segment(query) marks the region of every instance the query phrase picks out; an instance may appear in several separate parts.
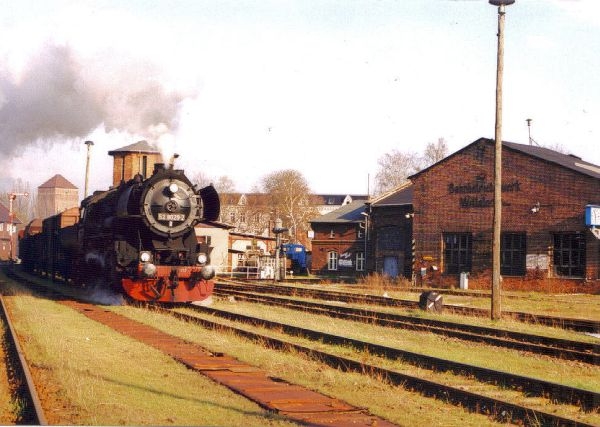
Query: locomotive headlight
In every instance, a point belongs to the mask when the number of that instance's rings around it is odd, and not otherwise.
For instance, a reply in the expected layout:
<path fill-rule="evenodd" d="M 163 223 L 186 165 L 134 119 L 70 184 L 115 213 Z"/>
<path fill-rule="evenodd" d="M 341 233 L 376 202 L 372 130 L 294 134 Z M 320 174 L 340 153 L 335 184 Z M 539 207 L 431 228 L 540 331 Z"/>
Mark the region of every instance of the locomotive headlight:
<path fill-rule="evenodd" d="M 216 272 L 214 267 L 211 265 L 205 265 L 200 272 L 201 277 L 205 280 L 209 280 L 213 278 L 214 277 Z"/>
<path fill-rule="evenodd" d="M 177 184 L 175 183 L 171 183 L 169 186 L 169 190 L 172 194 L 176 194 L 179 189 Z"/>
<path fill-rule="evenodd" d="M 204 253 L 200 253 L 198 256 L 197 260 L 199 264 L 206 264 L 206 263 L 208 259 L 206 254 Z"/>
<path fill-rule="evenodd" d="M 146 251 L 144 251 L 140 253 L 140 261 L 144 263 L 146 263 L 150 261 L 152 257 L 151 258 L 151 253 Z"/>

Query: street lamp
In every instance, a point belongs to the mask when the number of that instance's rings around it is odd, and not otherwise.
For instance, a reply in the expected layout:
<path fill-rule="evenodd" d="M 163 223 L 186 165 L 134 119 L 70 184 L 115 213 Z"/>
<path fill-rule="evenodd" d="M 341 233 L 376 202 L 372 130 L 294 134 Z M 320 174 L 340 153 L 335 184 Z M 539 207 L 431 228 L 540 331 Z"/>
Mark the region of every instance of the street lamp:
<path fill-rule="evenodd" d="M 364 267 L 363 269 L 366 275 L 368 271 L 367 268 L 367 259 L 369 230 L 369 220 L 370 214 L 367 212 L 361 212 L 361 216 L 362 215 L 365 217 L 364 228 Z"/>
<path fill-rule="evenodd" d="M 86 170 L 85 175 L 85 181 L 84 198 L 86 198 L 88 194 L 89 169 L 90 159 L 90 154 L 91 146 L 95 145 L 94 144 L 93 141 L 87 140 L 89 141 L 85 141 L 85 144 L 87 147 Z"/>
<path fill-rule="evenodd" d="M 501 308 L 500 297 L 501 287 L 500 264 L 501 258 L 500 254 L 501 244 L 501 224 L 502 202 L 501 196 L 502 142 L 502 81 L 503 83 L 504 29 L 505 6 L 513 4 L 516 0 L 489 0 L 489 3 L 498 7 L 498 33 L 496 95 L 495 132 L 494 180 L 494 210 L 493 214 L 492 277 L 491 308 L 491 317 L 493 321 L 501 317 Z"/>
<path fill-rule="evenodd" d="M 281 276 L 280 267 L 280 259 L 279 259 L 281 244 L 281 234 L 289 230 L 286 228 L 282 227 L 282 221 L 279 217 L 275 221 L 275 225 L 272 231 L 276 236 L 276 241 L 275 262 L 276 266 L 275 267 L 274 282 L 278 282 Z"/>

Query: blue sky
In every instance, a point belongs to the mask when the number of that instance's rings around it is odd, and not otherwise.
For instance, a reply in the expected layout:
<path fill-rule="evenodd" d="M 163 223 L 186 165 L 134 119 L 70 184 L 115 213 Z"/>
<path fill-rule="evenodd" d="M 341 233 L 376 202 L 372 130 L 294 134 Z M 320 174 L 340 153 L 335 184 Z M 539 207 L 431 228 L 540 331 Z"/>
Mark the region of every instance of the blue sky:
<path fill-rule="evenodd" d="M 452 153 L 480 137 L 494 137 L 497 9 L 484 0 L 146 1 L 25 1 L 8 3 L 0 13 L 0 38 L 11 41 L 0 46 L 0 178 L 24 178 L 33 189 L 58 172 L 83 190 L 85 170 L 85 140 L 93 139 L 90 189 L 105 189 L 111 183 L 111 162 L 106 152 L 142 139 L 159 142 L 167 153 L 175 151 L 181 155 L 179 165 L 191 175 L 200 172 L 212 177 L 229 176 L 240 191 L 249 191 L 264 175 L 280 169 L 296 168 L 304 175 L 315 193 L 366 193 L 369 178 L 372 186 L 380 156 L 392 150 L 420 153 L 428 143 L 445 137 Z M 517 0 L 506 13 L 503 138 L 512 142 L 529 143 L 526 119 L 531 118 L 531 137 L 540 144 L 559 148 L 600 166 L 600 83 L 595 71 L 600 69 L 600 2 L 593 0 Z M 45 170 L 35 166 L 41 157 L 49 164 Z"/>

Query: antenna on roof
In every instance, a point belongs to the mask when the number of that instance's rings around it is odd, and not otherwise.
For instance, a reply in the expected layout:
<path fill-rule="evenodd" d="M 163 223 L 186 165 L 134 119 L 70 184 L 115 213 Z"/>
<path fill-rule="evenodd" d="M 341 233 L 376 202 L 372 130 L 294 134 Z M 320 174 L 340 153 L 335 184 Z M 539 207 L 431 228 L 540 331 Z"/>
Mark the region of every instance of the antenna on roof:
<path fill-rule="evenodd" d="M 534 142 L 538 147 L 539 145 L 531 136 L 531 125 L 532 119 L 530 118 L 526 119 L 526 120 L 528 128 L 529 140 L 529 145 L 533 145 Z"/>

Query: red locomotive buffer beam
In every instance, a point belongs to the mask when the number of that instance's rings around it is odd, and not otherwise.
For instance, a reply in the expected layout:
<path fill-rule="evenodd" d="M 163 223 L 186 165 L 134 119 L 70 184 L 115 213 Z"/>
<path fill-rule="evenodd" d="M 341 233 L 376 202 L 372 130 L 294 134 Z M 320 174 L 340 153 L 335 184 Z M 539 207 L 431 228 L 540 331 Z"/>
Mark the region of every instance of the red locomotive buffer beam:
<path fill-rule="evenodd" d="M 214 285 L 213 281 L 202 278 L 202 270 L 206 267 L 194 266 L 183 266 L 179 267 L 165 266 L 156 266 L 156 275 L 152 278 L 141 278 L 137 279 L 127 278 L 122 278 L 122 285 L 127 295 L 136 300 L 145 301 L 168 302 L 179 302 L 202 301 L 211 296 L 213 291 Z M 139 264 L 139 272 L 141 273 L 143 268 L 143 264 Z"/>

